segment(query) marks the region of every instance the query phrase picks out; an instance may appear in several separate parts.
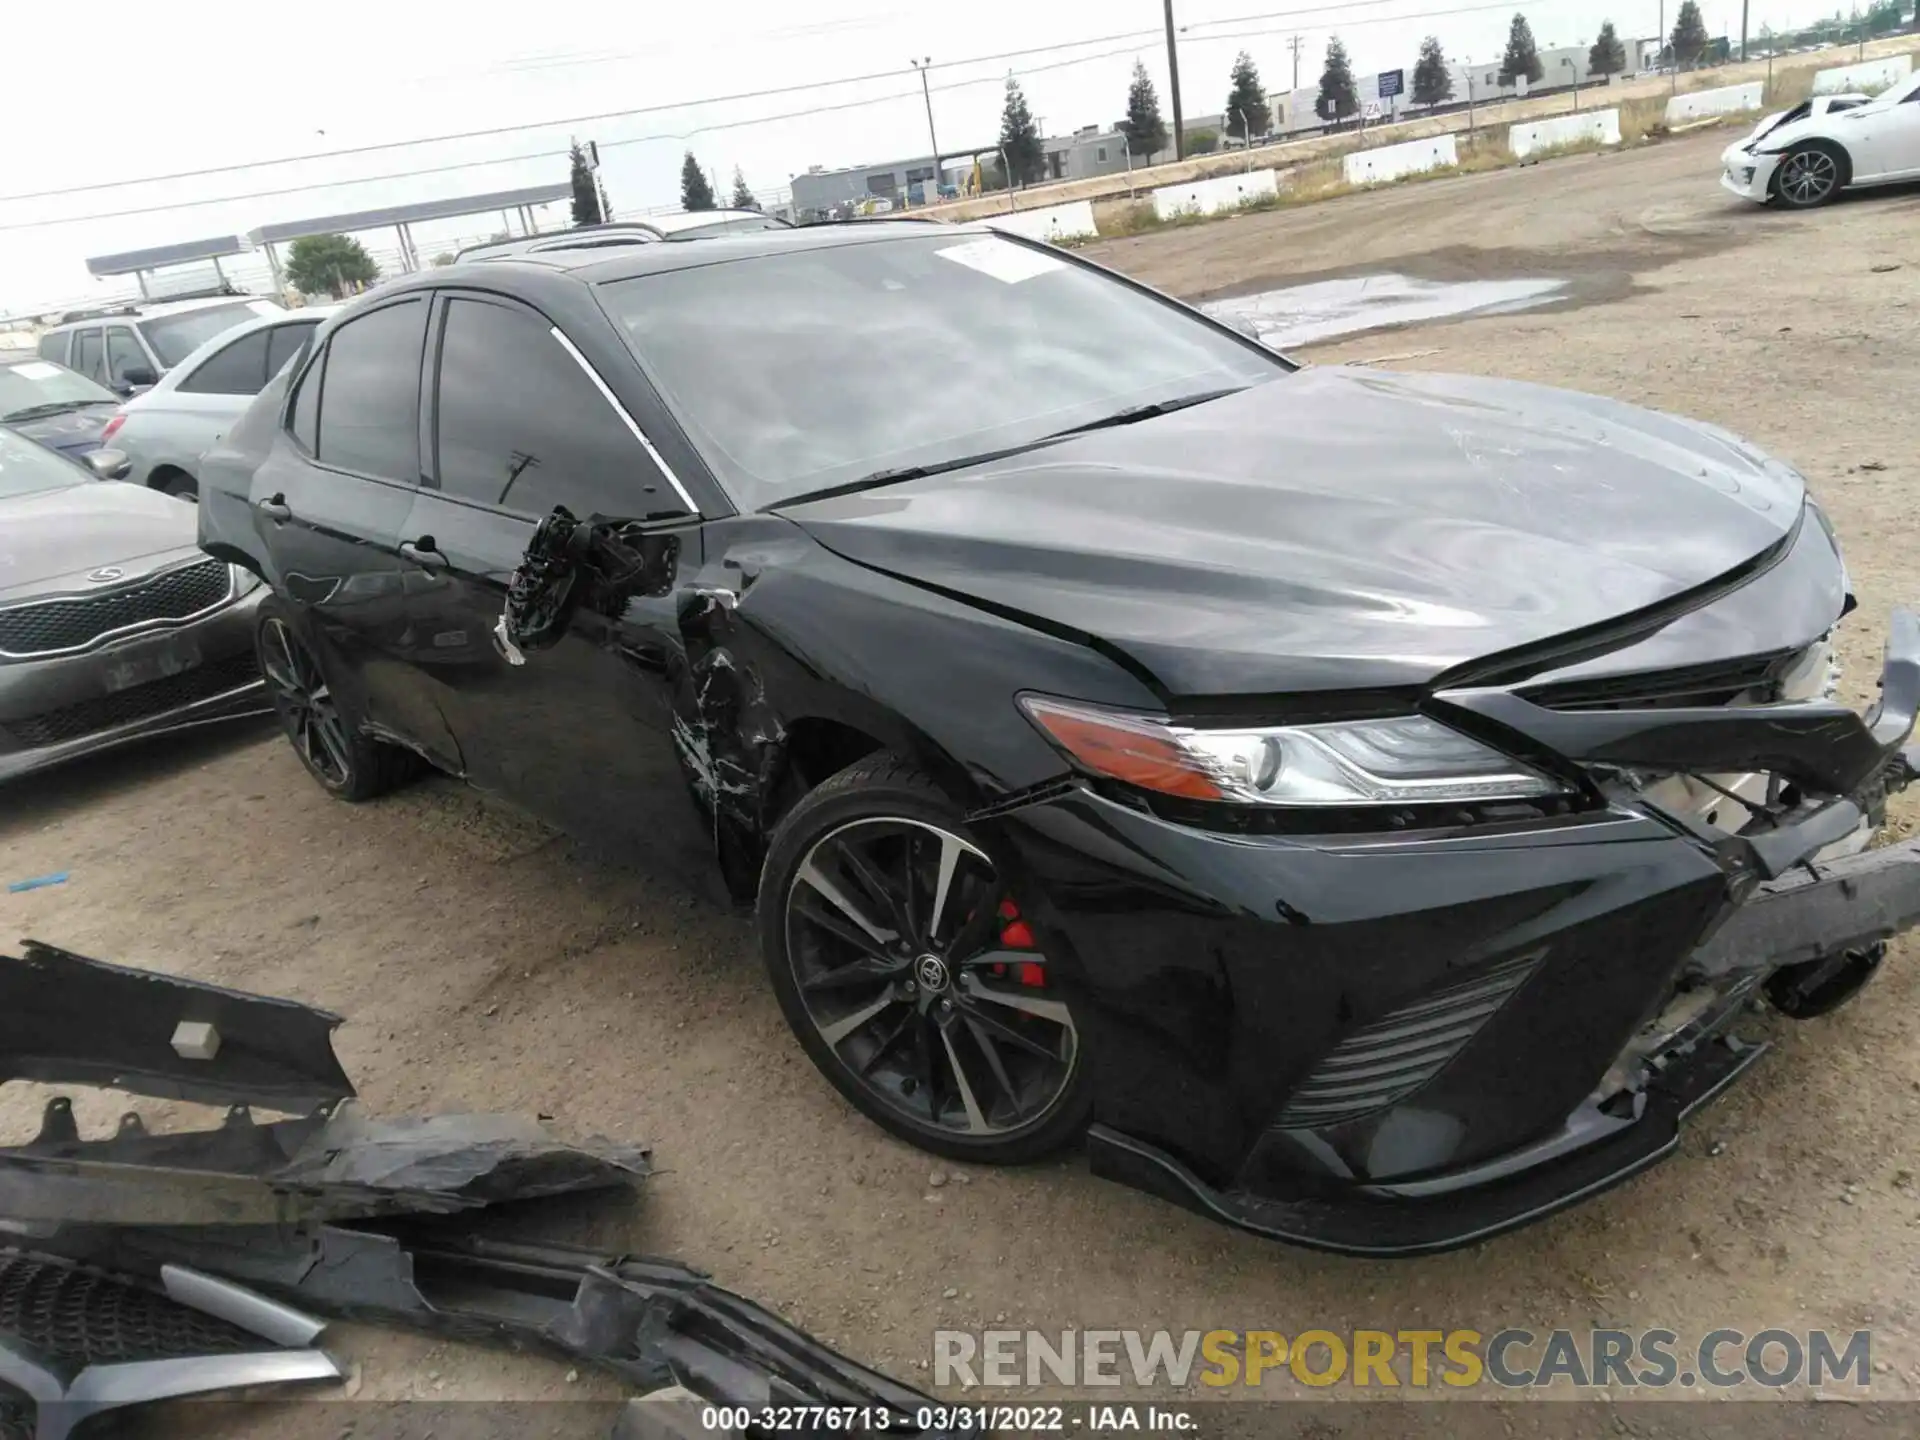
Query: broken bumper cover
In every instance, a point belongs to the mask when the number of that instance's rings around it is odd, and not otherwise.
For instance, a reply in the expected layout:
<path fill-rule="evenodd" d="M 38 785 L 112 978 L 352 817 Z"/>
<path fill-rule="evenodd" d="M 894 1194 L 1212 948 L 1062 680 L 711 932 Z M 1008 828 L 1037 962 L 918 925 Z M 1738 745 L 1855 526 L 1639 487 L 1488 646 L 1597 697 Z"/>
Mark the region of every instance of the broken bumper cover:
<path fill-rule="evenodd" d="M 1870 808 L 1861 792 L 1909 773 L 1904 751 L 1920 699 L 1920 627 L 1902 612 L 1892 627 L 1880 706 L 1868 718 L 1826 703 L 1734 710 L 1549 711 L 1501 691 L 1443 697 L 1597 775 L 1637 766 L 1678 770 L 1791 773 L 1807 798 L 1765 834 L 1713 837 L 1638 801 L 1624 786 L 1581 815 L 1383 835 L 1226 835 L 1177 824 L 1085 789 L 995 819 L 1040 903 L 1022 906 L 1064 953 L 1097 1102 L 1090 1147 L 1094 1170 L 1277 1239 L 1353 1254 L 1410 1254 L 1462 1246 L 1531 1221 L 1622 1181 L 1674 1149 L 1680 1124 L 1764 1052 L 1729 1033 L 1750 1002 L 1803 972 L 1812 1015 L 1836 988 L 1848 995 L 1877 964 L 1879 943 L 1920 923 L 1920 839 L 1819 863 L 1810 858 L 1858 828 Z"/>

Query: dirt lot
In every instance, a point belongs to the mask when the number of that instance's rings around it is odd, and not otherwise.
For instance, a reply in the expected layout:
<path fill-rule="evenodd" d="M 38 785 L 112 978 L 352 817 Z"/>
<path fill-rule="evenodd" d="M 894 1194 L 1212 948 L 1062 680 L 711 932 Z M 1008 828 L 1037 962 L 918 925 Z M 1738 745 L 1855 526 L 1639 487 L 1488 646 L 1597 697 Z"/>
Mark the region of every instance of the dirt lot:
<path fill-rule="evenodd" d="M 11 787 L 0 798 L 0 881 L 69 870 L 68 884 L 0 899 L 0 935 L 36 935 L 85 952 L 313 1001 L 350 1016 L 337 1041 L 371 1108 L 387 1113 L 467 1107 L 546 1111 L 568 1130 L 652 1141 L 664 1169 L 633 1208 L 595 1221 L 595 1240 L 688 1257 L 859 1356 L 921 1383 L 935 1326 L 1150 1327 L 1667 1326 L 1690 1338 L 1718 1326 L 1875 1327 L 1876 1393 L 1912 1397 L 1920 1381 L 1920 946 L 1906 945 L 1860 1002 L 1826 1021 L 1772 1027 L 1778 1049 L 1745 1084 L 1696 1120 L 1680 1156 L 1594 1203 L 1467 1253 L 1398 1264 L 1331 1259 L 1259 1242 L 1090 1177 L 1078 1158 L 1019 1172 L 955 1171 L 881 1136 L 816 1077 L 783 1027 L 741 920 L 694 904 L 667 886 L 586 859 L 564 841 L 441 780 L 358 809 L 326 800 L 275 735 L 254 727 L 141 751 Z M 1208 297 L 1373 270 L 1438 278 L 1548 276 L 1575 282 L 1571 306 L 1349 339 L 1314 356 L 1333 361 L 1425 351 L 1406 364 L 1523 377 L 1689 413 L 1738 429 L 1802 466 L 1844 536 L 1863 610 L 1847 628 L 1848 698 L 1863 699 L 1888 606 L 1913 600 L 1920 455 L 1920 194 L 1879 195 L 1805 216 L 1761 212 L 1725 198 L 1712 183 L 1720 134 L 1645 150 L 1448 180 L 1098 246 L 1098 257 L 1186 297 Z M 479 1398 L 615 1393 L 546 1363 L 361 1331 L 351 1337 L 361 1396 Z M 17 1095 L 0 1105 L 0 1122 L 16 1132 L 35 1107 Z"/>

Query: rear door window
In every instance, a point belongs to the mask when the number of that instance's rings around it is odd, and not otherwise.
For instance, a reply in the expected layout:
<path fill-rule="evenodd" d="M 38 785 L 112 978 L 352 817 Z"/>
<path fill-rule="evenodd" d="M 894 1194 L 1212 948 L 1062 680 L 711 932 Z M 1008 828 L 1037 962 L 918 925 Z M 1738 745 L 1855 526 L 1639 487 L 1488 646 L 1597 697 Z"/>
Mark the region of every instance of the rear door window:
<path fill-rule="evenodd" d="M 155 367 L 140 345 L 132 330 L 125 326 L 111 326 L 106 329 L 106 359 L 111 385 L 118 386 L 128 384 L 127 373 L 137 370 L 153 372 Z M 149 382 L 155 377 L 149 372 Z"/>
<path fill-rule="evenodd" d="M 103 384 L 107 383 L 101 330 L 95 328 L 75 332 L 74 355 L 71 368 L 91 379 Z"/>
<path fill-rule="evenodd" d="M 319 405 L 317 456 L 322 465 L 409 484 L 419 483 L 419 390 L 428 304 L 422 297 L 384 306 L 336 328 L 329 341 Z M 296 404 L 296 435 L 299 404 L 305 401 L 304 392 Z"/>
<path fill-rule="evenodd" d="M 544 517 L 560 504 L 582 519 L 594 513 L 633 519 L 686 511 L 621 416 L 543 320 L 520 308 L 458 297 L 448 302 L 440 350 L 437 398 L 437 470 L 442 492 L 531 517 Z M 332 405 L 330 379 L 326 407 Z"/>
<path fill-rule="evenodd" d="M 270 331 L 262 330 L 249 334 L 219 350 L 196 368 L 177 388 L 182 392 L 236 395 L 255 395 L 262 388 L 270 373 L 267 364 Z"/>
<path fill-rule="evenodd" d="M 276 326 L 266 332 L 268 337 L 264 382 L 278 375 L 290 360 L 302 352 L 310 342 L 319 321 L 315 320 Z"/>
<path fill-rule="evenodd" d="M 42 336 L 38 343 L 38 352 L 42 359 L 61 364 L 66 363 L 70 332 L 59 332 Z"/>

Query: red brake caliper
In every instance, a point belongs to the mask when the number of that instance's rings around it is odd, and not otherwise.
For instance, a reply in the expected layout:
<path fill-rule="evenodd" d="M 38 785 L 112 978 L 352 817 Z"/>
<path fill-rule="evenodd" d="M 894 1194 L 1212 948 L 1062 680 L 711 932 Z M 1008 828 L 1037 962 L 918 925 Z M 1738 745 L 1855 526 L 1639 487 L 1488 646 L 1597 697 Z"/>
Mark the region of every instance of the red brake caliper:
<path fill-rule="evenodd" d="M 1033 950 L 1037 948 L 1030 928 L 1011 899 L 1001 901 L 997 912 L 1001 920 L 1000 941 L 1003 947 L 1013 950 Z M 1012 967 L 1015 977 L 1021 985 L 1043 989 L 1046 983 L 1044 966 L 1036 962 L 1024 962 Z M 993 968 L 995 974 L 1004 975 L 1008 967 L 997 965 Z"/>

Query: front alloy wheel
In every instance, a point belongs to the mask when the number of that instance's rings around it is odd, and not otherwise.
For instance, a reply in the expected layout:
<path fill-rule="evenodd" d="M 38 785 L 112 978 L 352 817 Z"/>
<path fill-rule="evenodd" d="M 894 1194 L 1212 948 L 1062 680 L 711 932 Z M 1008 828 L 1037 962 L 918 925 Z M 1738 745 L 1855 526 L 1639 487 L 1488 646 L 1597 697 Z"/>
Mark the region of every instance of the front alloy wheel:
<path fill-rule="evenodd" d="M 1811 208 L 1825 203 L 1837 193 L 1841 184 L 1840 164 L 1835 155 L 1824 147 L 1810 145 L 1794 149 L 1783 159 L 1776 182 L 1776 192 L 1783 203 L 1791 208 Z"/>
<path fill-rule="evenodd" d="M 1083 1120 L 1079 1032 L 1043 956 L 989 857 L 949 822 L 897 811 L 844 818 L 822 814 L 785 846 L 777 843 L 768 876 L 783 871 L 784 886 L 761 900 L 779 904 L 776 986 L 791 1023 L 820 1068 L 849 1099 L 890 1130 L 936 1153 L 990 1162 L 1027 1159 L 1057 1147 Z M 834 806 L 845 772 L 799 807 Z"/>

